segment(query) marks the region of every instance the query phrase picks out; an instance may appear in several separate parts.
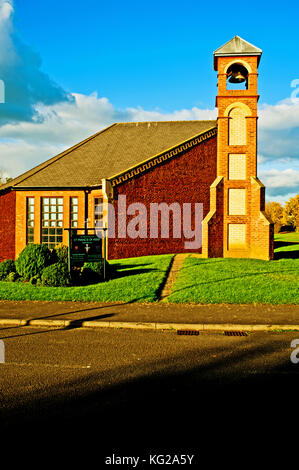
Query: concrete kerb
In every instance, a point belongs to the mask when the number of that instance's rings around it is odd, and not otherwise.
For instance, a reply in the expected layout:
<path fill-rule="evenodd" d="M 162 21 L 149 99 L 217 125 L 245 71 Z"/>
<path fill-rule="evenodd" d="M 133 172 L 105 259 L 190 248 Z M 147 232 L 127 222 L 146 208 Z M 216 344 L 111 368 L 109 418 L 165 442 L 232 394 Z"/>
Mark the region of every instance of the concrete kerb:
<path fill-rule="evenodd" d="M 0 325 L 11 327 L 29 326 L 36 327 L 66 328 L 73 326 L 79 328 L 114 328 L 119 329 L 124 328 L 146 330 L 185 330 L 208 331 L 245 331 L 249 332 L 256 331 L 293 330 L 299 330 L 299 324 L 243 324 L 221 323 L 216 324 L 206 323 L 173 323 L 151 322 L 137 322 L 101 321 L 87 320 L 80 322 L 80 320 L 48 320 L 38 319 L 34 320 L 18 319 L 0 319 Z"/>

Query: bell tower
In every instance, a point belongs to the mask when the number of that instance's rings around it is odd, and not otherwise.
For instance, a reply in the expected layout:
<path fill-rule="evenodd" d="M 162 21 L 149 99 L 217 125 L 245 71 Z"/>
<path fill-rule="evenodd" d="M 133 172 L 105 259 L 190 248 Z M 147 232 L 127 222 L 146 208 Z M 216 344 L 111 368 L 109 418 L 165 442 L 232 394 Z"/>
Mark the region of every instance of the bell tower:
<path fill-rule="evenodd" d="M 214 52 L 214 68 L 218 73 L 218 93 L 216 99 L 216 106 L 218 110 L 217 157 L 217 177 L 210 189 L 210 211 L 203 222 L 203 256 L 210 257 L 227 257 L 273 259 L 273 227 L 265 215 L 265 188 L 257 177 L 257 105 L 259 97 L 257 88 L 258 66 L 263 51 L 237 36 L 234 38 Z"/>

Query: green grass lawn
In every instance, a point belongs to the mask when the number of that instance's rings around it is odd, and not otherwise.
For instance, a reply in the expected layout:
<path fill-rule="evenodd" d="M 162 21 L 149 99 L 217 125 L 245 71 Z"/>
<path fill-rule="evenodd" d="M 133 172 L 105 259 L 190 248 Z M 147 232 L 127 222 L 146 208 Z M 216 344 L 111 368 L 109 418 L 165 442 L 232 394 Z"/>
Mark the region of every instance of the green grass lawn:
<path fill-rule="evenodd" d="M 23 300 L 58 301 L 87 301 L 108 302 L 112 301 L 127 302 L 152 302 L 157 300 L 160 287 L 167 274 L 173 255 L 161 255 L 136 258 L 131 258 L 113 261 L 109 262 L 114 273 L 114 278 L 107 282 L 87 286 L 65 287 L 45 287 L 33 286 L 29 283 L 15 282 L 0 282 L 0 300 Z"/>
<path fill-rule="evenodd" d="M 237 303 L 244 304 L 248 303 L 293 304 L 299 304 L 299 233 L 289 233 L 287 234 L 279 234 L 275 236 L 275 261 L 269 261 L 242 259 L 224 259 L 220 258 L 214 259 L 187 258 L 179 274 L 168 301 L 178 303 Z"/>
<path fill-rule="evenodd" d="M 250 259 L 213 259 L 187 258 L 178 276 L 168 301 L 176 303 L 242 303 L 299 304 L 299 234 L 295 233 L 275 234 L 275 261 L 266 261 Z M 86 286 L 66 287 L 42 287 L 20 282 L 0 282 L 0 300 L 81 301 L 114 302 L 154 302 L 158 300 L 161 287 L 169 269 L 173 255 L 162 255 L 118 260 L 110 262 L 114 275 L 110 281 L 103 283 Z"/>

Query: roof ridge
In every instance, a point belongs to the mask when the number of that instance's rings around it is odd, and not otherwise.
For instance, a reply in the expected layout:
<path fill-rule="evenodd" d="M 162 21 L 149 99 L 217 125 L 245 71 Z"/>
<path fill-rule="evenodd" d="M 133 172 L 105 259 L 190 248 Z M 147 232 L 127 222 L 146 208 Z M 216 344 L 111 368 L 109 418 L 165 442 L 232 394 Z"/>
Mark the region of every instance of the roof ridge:
<path fill-rule="evenodd" d="M 214 119 L 193 120 L 173 120 L 159 121 L 161 120 L 155 121 L 134 121 L 124 122 L 120 122 L 114 123 L 118 125 L 129 124 L 138 124 L 157 123 L 186 123 L 193 122 L 197 123 L 202 122 L 216 121 L 218 119 Z"/>
<path fill-rule="evenodd" d="M 38 165 L 8 182 L 1 186 L 0 187 L 0 191 L 7 189 L 14 186 L 14 184 L 19 184 L 46 168 L 60 159 L 66 156 L 67 154 L 83 145 L 99 135 L 100 134 L 108 130 L 112 127 L 118 123 L 114 123 L 109 126 L 83 140 L 53 157 Z"/>

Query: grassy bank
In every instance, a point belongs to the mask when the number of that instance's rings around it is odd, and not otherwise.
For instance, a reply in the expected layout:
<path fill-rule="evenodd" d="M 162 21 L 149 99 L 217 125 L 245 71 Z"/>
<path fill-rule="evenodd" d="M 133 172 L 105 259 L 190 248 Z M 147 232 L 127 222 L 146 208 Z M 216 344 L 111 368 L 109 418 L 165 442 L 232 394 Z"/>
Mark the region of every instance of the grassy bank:
<path fill-rule="evenodd" d="M 240 259 L 224 259 L 220 258 L 214 259 L 187 258 L 179 274 L 171 295 L 168 299 L 169 302 L 210 303 L 259 303 L 282 304 L 286 303 L 299 304 L 299 259 L 282 259 L 278 261 L 268 261 Z"/>
<path fill-rule="evenodd" d="M 66 287 L 45 287 L 33 286 L 28 283 L 16 282 L 0 282 L 0 300 L 33 300 L 56 301 L 87 301 L 108 302 L 112 301 L 129 302 L 152 302 L 157 300 L 157 296 L 161 285 L 164 280 L 173 256 L 171 255 L 161 255 L 159 256 L 154 256 L 124 259 L 110 262 L 112 269 L 114 278 L 107 282 L 103 283 L 86 286 Z"/>
<path fill-rule="evenodd" d="M 266 261 L 250 259 L 209 259 L 187 258 L 179 274 L 171 295 L 168 299 L 169 302 L 208 303 L 237 303 L 244 304 L 248 303 L 293 304 L 299 304 L 299 234 L 295 233 L 275 234 L 275 261 Z"/>

